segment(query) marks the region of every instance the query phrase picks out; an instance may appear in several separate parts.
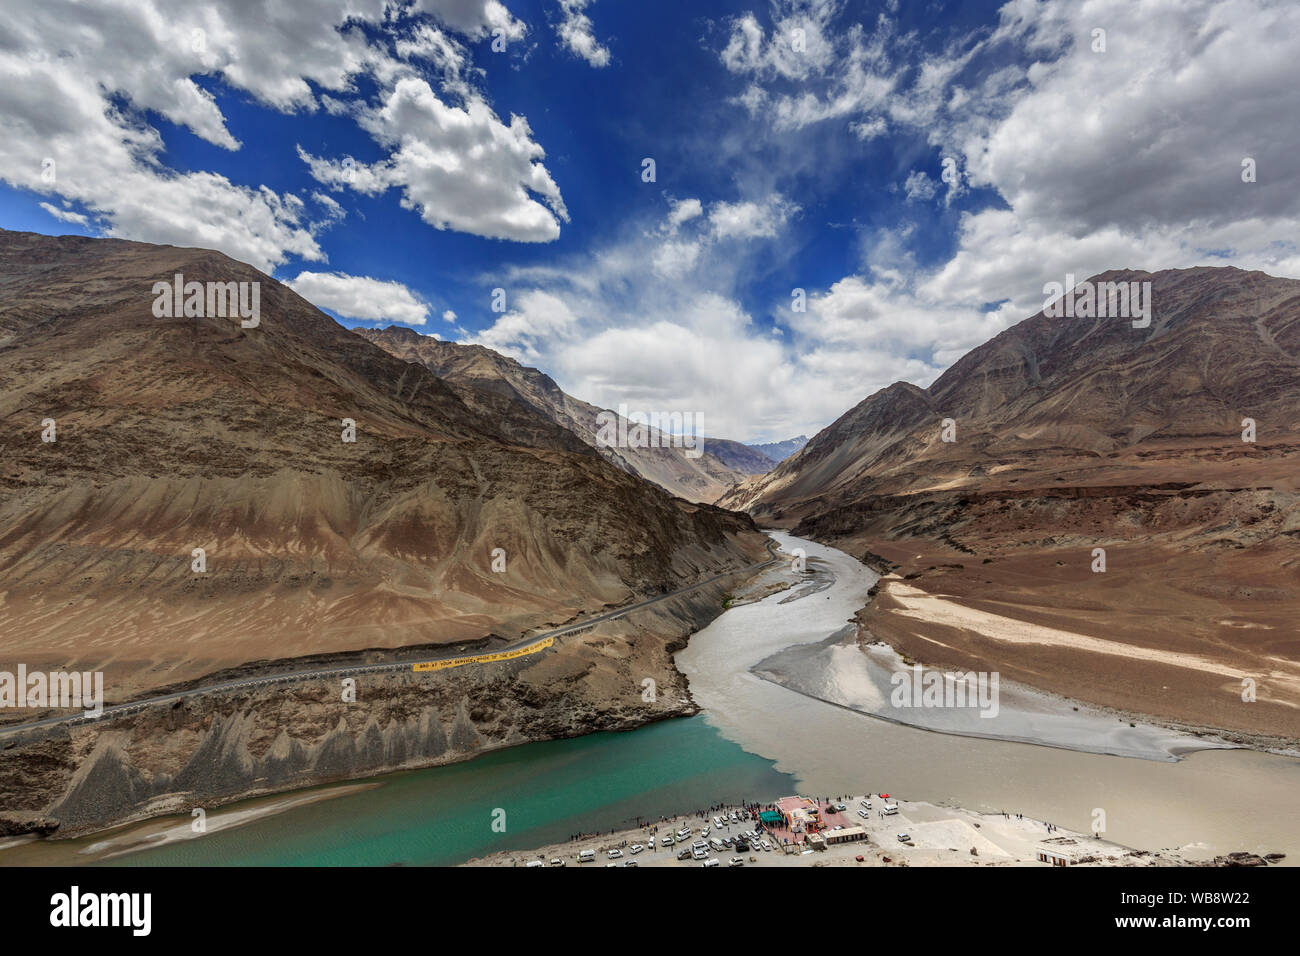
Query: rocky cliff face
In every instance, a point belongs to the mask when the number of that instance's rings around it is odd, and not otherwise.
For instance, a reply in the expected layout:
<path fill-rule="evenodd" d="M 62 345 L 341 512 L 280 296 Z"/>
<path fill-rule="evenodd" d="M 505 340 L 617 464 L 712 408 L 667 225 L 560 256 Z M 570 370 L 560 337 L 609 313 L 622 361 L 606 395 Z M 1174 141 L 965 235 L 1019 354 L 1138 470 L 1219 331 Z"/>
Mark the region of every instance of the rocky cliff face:
<path fill-rule="evenodd" d="M 0 753 L 0 834 L 35 831 L 62 838 L 164 813 L 206 809 L 249 796 L 465 760 L 493 749 L 603 730 L 630 729 L 653 720 L 695 712 L 684 681 L 671 664 L 671 654 L 697 628 L 721 611 L 721 586 L 712 586 L 564 640 L 537 656 L 432 673 L 378 673 L 358 676 L 354 702 L 343 701 L 340 679 L 310 680 L 279 686 L 203 695 L 148 707 L 138 714 L 95 723 L 34 730 L 5 738 Z M 653 680 L 653 694 L 646 694 L 646 678 Z"/>
<path fill-rule="evenodd" d="M 967 354 L 926 390 L 901 382 L 866 398 L 769 474 L 748 481 L 719 502 L 898 568 L 862 619 L 871 635 L 886 639 L 920 661 L 989 670 L 1094 702 L 1198 725 L 1300 738 L 1300 647 L 1292 627 L 1300 601 L 1300 282 L 1232 269 L 1201 268 L 1154 273 L 1119 272 L 1093 277 L 1092 282 L 1151 282 L 1151 325 L 1140 329 L 1128 318 L 1054 318 L 1039 313 Z M 1242 701 L 1247 678 L 1255 682 L 1256 700 Z M 1065 636 L 1102 638 L 1101 646 Z"/>

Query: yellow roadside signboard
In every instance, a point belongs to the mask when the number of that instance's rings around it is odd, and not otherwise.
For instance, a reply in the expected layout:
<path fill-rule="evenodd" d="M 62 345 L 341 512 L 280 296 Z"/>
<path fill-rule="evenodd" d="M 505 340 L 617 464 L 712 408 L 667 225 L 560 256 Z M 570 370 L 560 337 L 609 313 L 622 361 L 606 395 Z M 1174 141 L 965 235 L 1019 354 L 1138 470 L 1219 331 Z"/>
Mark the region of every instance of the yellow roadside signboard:
<path fill-rule="evenodd" d="M 421 662 L 413 664 L 413 672 L 431 672 L 471 664 L 496 662 L 514 659 L 541 651 L 553 646 L 554 638 L 548 637 L 530 645 L 513 650 L 437 661 Z"/>

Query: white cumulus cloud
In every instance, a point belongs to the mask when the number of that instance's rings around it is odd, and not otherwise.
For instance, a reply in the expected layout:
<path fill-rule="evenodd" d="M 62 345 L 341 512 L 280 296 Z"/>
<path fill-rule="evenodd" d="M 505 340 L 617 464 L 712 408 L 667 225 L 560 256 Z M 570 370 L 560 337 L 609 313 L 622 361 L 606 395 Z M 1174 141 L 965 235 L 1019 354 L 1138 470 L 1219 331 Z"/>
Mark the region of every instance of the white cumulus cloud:
<path fill-rule="evenodd" d="M 340 273 L 320 273 L 305 271 L 285 283 L 297 293 L 320 308 L 328 310 L 344 318 L 369 321 L 390 321 L 412 326 L 424 325 L 429 308 L 402 283 Z"/>

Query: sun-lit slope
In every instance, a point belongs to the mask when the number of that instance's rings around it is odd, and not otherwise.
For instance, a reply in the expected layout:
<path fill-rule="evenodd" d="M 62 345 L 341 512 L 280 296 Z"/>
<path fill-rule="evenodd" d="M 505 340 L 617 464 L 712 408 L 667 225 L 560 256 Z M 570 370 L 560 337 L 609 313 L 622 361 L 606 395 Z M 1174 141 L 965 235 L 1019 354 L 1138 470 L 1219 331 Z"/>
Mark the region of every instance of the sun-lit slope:
<path fill-rule="evenodd" d="M 485 347 L 440 341 L 407 328 L 392 326 L 381 330 L 358 329 L 354 332 L 402 359 L 423 365 L 454 388 L 461 389 L 466 401 L 487 413 L 513 404 L 530 408 L 572 432 L 608 460 L 663 487 L 675 495 L 693 501 L 711 501 L 758 469 L 760 456 L 739 443 L 706 438 L 702 454 L 692 458 L 684 448 L 668 447 L 667 435 L 658 447 L 612 447 L 597 443 L 602 409 L 565 393 L 549 376 Z M 734 460 L 729 465 L 718 453 Z"/>
<path fill-rule="evenodd" d="M 350 333 L 273 279 L 215 252 L 118 241 L 0 232 L 0 581 L 0 658 L 40 666 L 109 667 L 119 690 L 156 685 L 243 661 L 358 648 L 474 639 L 568 618 L 573 612 L 679 586 L 706 573 L 747 564 L 763 552 L 746 520 L 706 507 L 688 506 L 600 458 L 565 429 L 526 408 L 468 401 L 424 368 L 404 362 Z M 261 282 L 261 326 L 244 330 L 235 318 L 154 318 L 152 285 L 179 272 L 188 280 Z M 55 419 L 58 441 L 42 443 L 42 420 Z M 190 569 L 195 547 L 206 550 L 206 573 Z M 343 419 L 356 421 L 356 442 L 342 441 Z M 507 571 L 492 571 L 492 551 L 503 549 Z"/>

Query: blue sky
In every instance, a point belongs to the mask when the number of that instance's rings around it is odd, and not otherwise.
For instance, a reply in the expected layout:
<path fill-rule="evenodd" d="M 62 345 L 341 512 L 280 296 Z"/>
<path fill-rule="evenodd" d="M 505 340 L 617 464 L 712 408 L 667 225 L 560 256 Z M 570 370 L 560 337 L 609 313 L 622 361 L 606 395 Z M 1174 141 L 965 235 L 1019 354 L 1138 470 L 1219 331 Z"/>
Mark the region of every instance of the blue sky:
<path fill-rule="evenodd" d="M 446 339 L 481 342 L 550 372 L 566 390 L 600 405 L 702 413 L 710 433 L 759 442 L 814 431 L 875 390 L 901 378 L 926 385 L 965 351 L 1040 308 L 1044 282 L 1111 269 L 1231 263 L 1293 276 L 1300 267 L 1294 244 L 1300 162 L 1269 117 L 1297 114 L 1289 72 L 1300 35 L 1295 7 L 1261 0 L 1072 3 L 1049 1 L 918 3 L 806 0 L 629 3 L 616 0 L 285 0 L 281 4 L 155 0 L 53 1 L 17 14 L 0 56 L 0 226 L 216 247 L 271 273 L 350 326 L 401 323 Z M 1249 186 L 1238 175 L 1242 157 L 1258 158 L 1263 175 Z M 655 159 L 656 182 L 642 182 L 643 158 Z M 505 289 L 506 312 L 491 311 L 494 288 Z M 794 289 L 805 294 L 807 311 L 792 310 Z M 53 182 L 41 175 L 47 157 L 58 164 Z"/>

